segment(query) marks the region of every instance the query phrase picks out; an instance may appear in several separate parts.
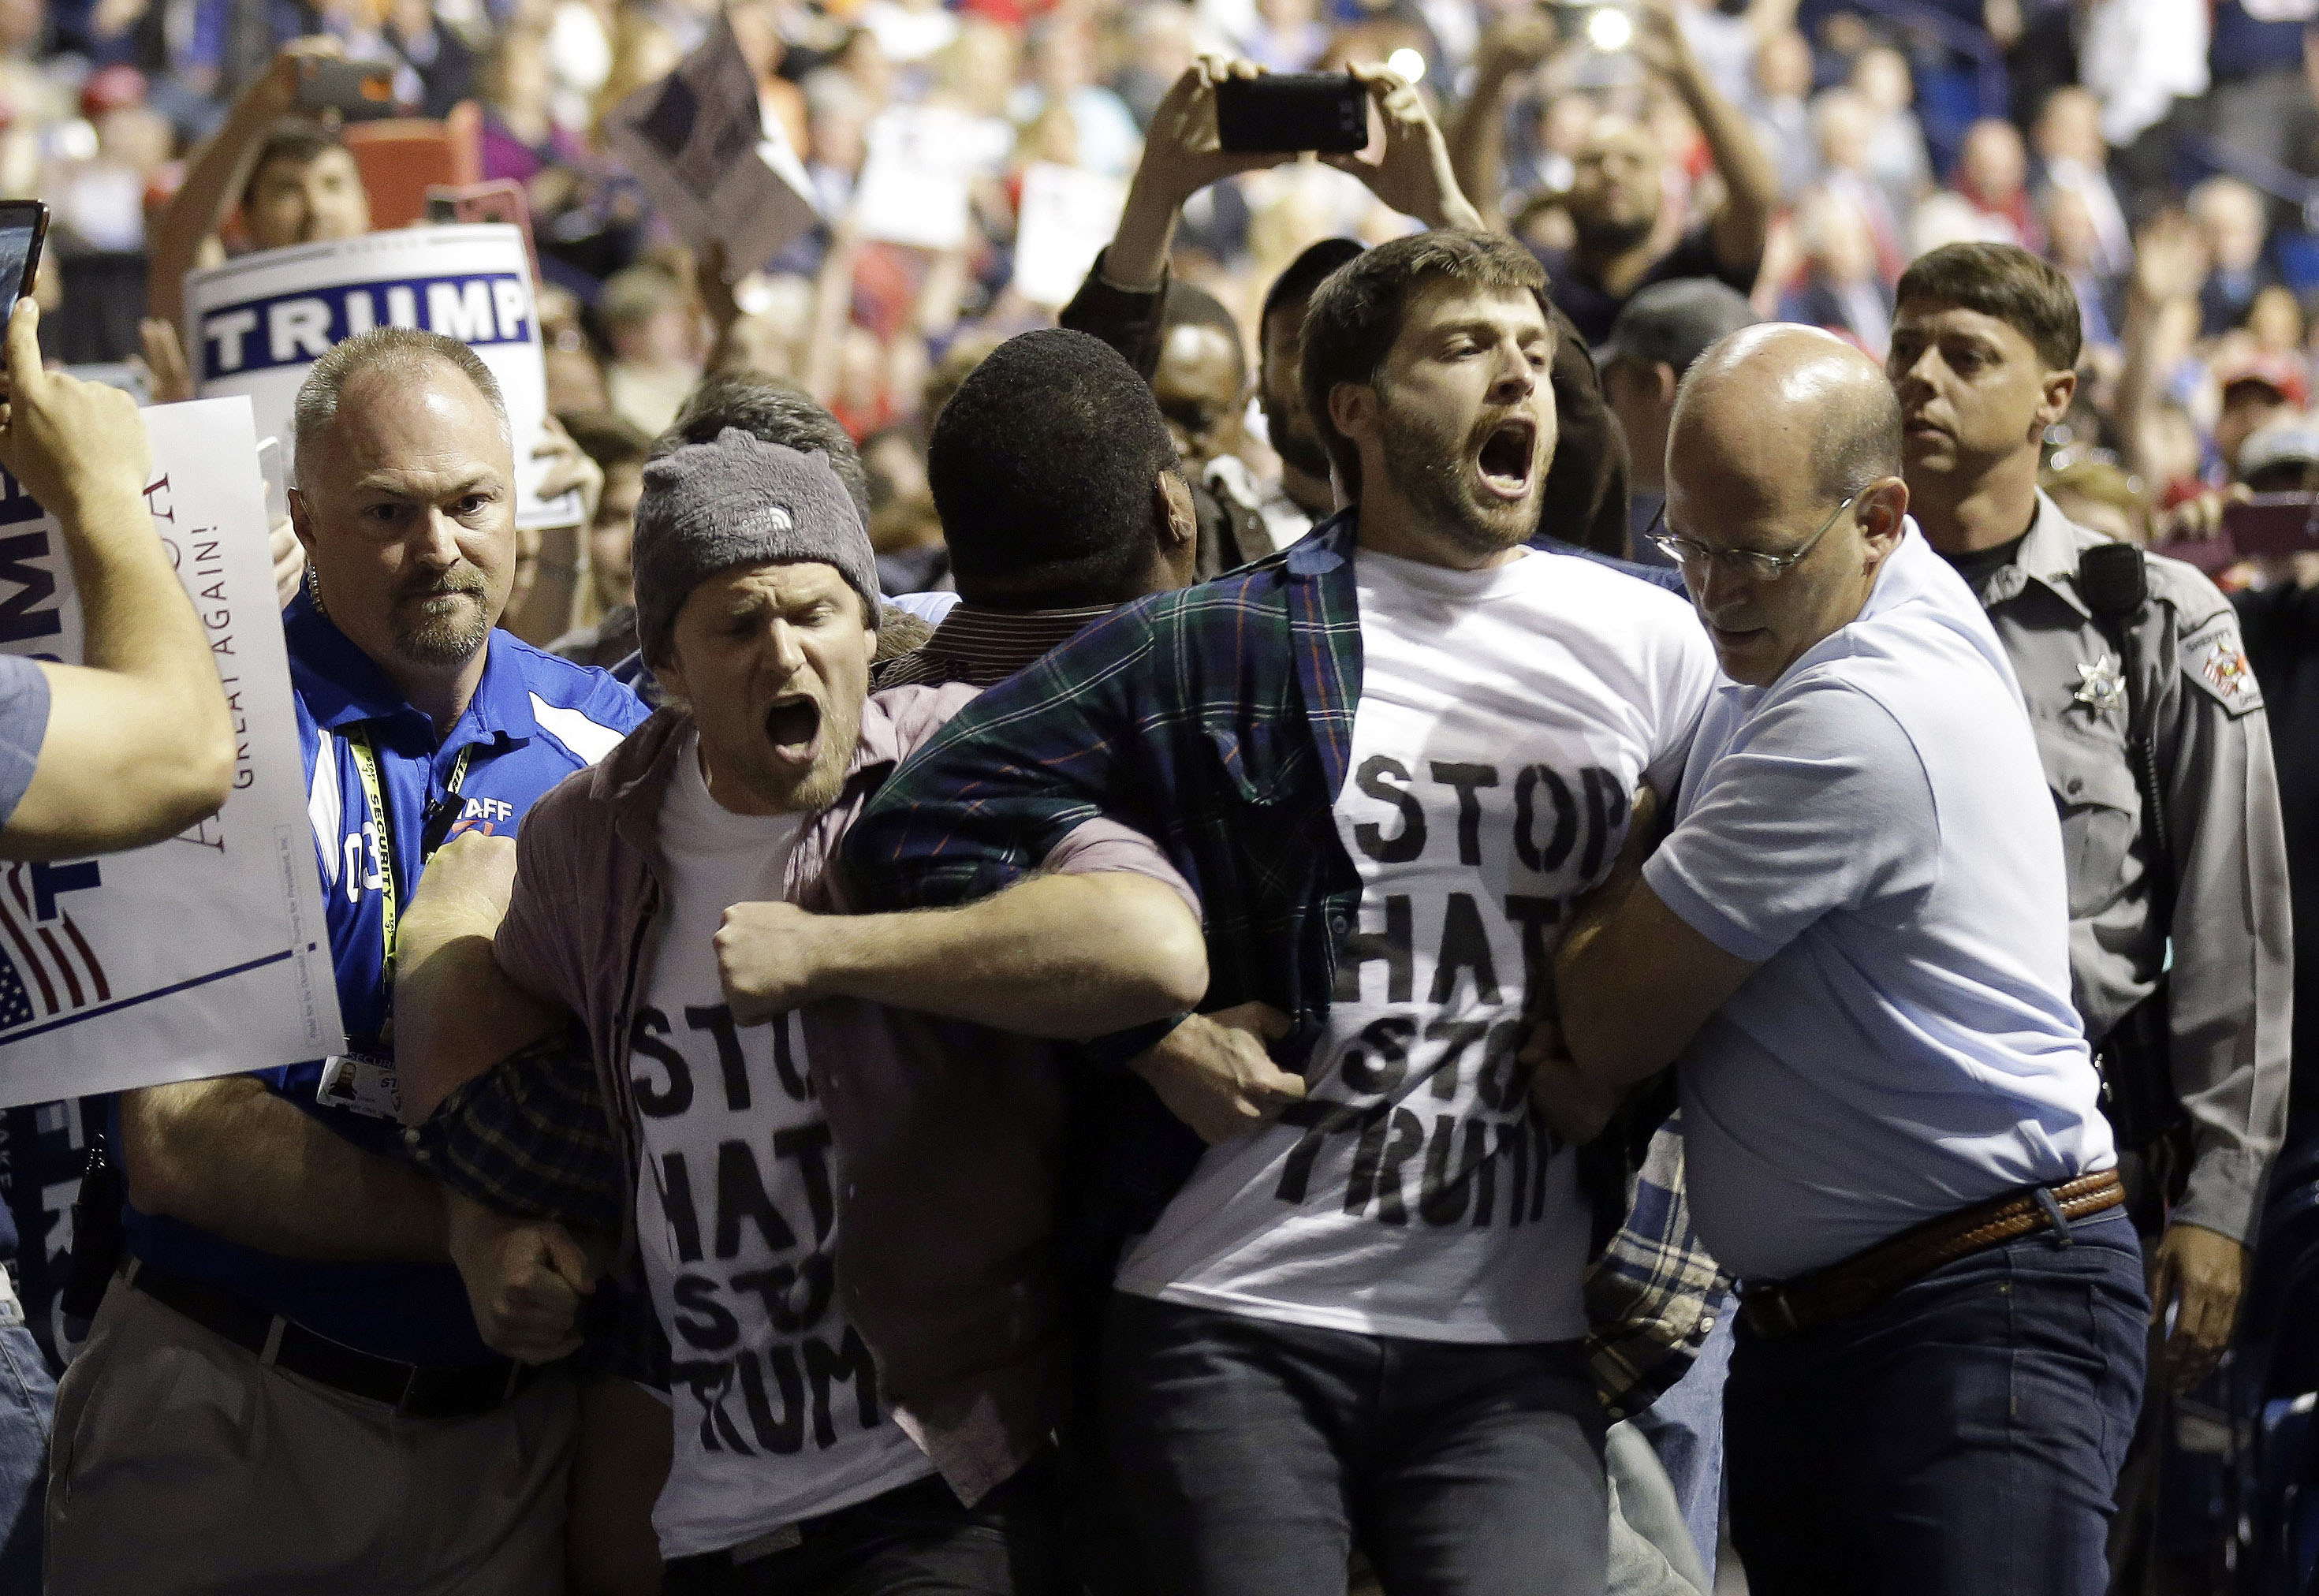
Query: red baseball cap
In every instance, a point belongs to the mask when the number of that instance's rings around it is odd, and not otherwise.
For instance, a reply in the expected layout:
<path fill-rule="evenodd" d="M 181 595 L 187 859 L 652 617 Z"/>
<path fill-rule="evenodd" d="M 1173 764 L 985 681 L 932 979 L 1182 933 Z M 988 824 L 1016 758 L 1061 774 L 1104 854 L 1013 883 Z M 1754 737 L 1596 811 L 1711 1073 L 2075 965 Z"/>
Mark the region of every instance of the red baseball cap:
<path fill-rule="evenodd" d="M 2269 389 L 2279 397 L 2298 408 L 2308 403 L 2308 383 L 2299 362 L 2276 354 L 2258 353 L 2217 366 L 2214 374 L 2220 392 L 2226 396 L 2233 388 L 2247 383 L 2256 383 Z"/>

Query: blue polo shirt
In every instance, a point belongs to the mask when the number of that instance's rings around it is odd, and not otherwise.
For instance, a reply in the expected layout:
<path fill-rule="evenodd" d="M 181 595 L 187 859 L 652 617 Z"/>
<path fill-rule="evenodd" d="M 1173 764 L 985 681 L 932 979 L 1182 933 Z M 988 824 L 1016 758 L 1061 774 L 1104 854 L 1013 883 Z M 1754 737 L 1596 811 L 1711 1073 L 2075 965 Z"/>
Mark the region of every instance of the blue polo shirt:
<path fill-rule="evenodd" d="M 429 805 L 443 801 L 462 752 L 471 750 L 450 833 L 473 829 L 511 835 L 534 801 L 570 774 L 598 761 L 649 714 L 635 695 L 600 671 L 579 666 L 529 647 L 502 630 L 492 633 L 485 670 L 471 704 L 438 747 L 429 717 L 406 704 L 390 679 L 301 593 L 284 616 L 311 822 L 342 1013 L 352 1049 L 374 1050 L 391 1005 L 383 977 L 383 876 L 378 834 L 389 834 L 398 908 L 408 908 L 418 877 L 422 825 Z M 235 1291 L 310 1329 L 374 1355 L 438 1366 L 481 1362 L 491 1356 L 479 1339 L 461 1279 L 450 1264 L 313 1262 L 264 1254 L 176 1221 L 128 1208 L 124 1213 L 130 1249 L 155 1265 Z M 400 1159 L 403 1141 L 397 1123 L 315 1101 L 321 1060 L 258 1073 L 269 1087 L 362 1149 Z M 385 815 L 373 812 L 354 750 L 359 737 L 372 748 Z"/>
<path fill-rule="evenodd" d="M 1912 526 L 1881 570 L 1860 617 L 1813 647 L 1767 688 L 1724 681 L 1701 717 L 1673 832 L 1643 870 L 1665 906 L 1720 949 L 1761 966 L 1701 1029 L 1679 1062 L 1689 1189 L 1699 1233 L 1719 1262 L 1746 1279 L 1785 1280 L 1837 1261 L 1919 1223 L 2022 1187 L 2066 1181 L 2116 1162 L 2095 1072 L 2071 999 L 2066 871 L 2058 821 L 2011 663 L 1975 597 Z"/>

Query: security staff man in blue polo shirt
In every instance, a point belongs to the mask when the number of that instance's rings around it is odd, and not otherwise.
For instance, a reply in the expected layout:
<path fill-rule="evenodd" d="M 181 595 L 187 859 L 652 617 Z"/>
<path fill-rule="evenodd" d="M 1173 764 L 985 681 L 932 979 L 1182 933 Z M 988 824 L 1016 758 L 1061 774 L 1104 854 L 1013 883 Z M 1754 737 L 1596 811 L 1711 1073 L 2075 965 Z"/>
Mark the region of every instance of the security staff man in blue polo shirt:
<path fill-rule="evenodd" d="M 450 1253 L 442 1192 L 402 1158 L 389 1020 L 396 925 L 429 852 L 465 827 L 510 833 L 537 798 L 611 748 L 647 712 L 624 687 L 494 631 L 515 566 L 513 455 L 505 405 L 489 372 L 465 346 L 433 334 L 384 328 L 342 343 L 317 363 L 297 398 L 294 523 L 310 561 L 309 584 L 284 615 L 315 843 L 349 1051 L 328 1061 L 124 1095 L 115 1124 L 127 1191 L 128 1256 L 59 1393 L 49 1515 L 49 1590 L 59 1596 L 121 1591 L 515 1592 L 562 1589 L 563 1507 L 575 1420 L 567 1379 L 519 1369 L 483 1346 Z"/>

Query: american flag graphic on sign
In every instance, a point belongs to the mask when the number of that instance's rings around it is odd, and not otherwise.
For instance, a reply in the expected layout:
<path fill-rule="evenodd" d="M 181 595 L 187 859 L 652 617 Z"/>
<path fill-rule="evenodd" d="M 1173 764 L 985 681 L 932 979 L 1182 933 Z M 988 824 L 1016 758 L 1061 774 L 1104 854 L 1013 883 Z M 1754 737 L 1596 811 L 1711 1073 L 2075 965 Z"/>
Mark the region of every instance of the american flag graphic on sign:
<path fill-rule="evenodd" d="M 109 1001 L 113 995 L 102 962 L 55 893 L 88 884 L 76 879 L 77 871 L 94 872 L 94 864 L 61 867 L 19 863 L 8 866 L 0 883 L 0 1032 Z"/>

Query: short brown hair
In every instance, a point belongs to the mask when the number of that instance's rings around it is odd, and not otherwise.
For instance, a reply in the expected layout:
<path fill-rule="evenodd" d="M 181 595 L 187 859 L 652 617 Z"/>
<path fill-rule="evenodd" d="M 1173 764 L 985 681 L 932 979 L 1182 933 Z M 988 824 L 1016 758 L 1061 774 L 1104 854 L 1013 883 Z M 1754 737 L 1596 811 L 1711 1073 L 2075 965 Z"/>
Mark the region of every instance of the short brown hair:
<path fill-rule="evenodd" d="M 293 468 L 302 483 L 316 459 L 322 435 L 337 420 L 345 388 L 356 377 L 374 368 L 384 368 L 398 379 L 419 380 L 435 365 L 447 365 L 465 376 L 483 398 L 496 418 L 502 438 L 512 448 L 512 428 L 504 396 L 493 374 L 469 346 L 445 335 L 411 328 L 387 326 L 359 333 L 335 345 L 314 362 L 296 392 L 293 406 Z"/>
<path fill-rule="evenodd" d="M 1982 313 L 2010 325 L 2028 339 L 2049 371 L 2075 368 L 2082 339 L 2080 303 L 2068 280 L 2056 267 L 2017 245 L 1967 241 L 1948 245 L 1924 255 L 1908 267 L 1897 284 L 1896 304 L 1903 307 L 1912 301 L 1945 302 Z"/>
<path fill-rule="evenodd" d="M 1475 288 L 1529 290 L 1550 321 L 1553 315 L 1545 271 L 1527 248 L 1502 235 L 1459 230 L 1440 230 L 1395 239 L 1369 249 L 1333 271 L 1314 291 L 1306 314 L 1303 346 L 1302 381 L 1307 410 L 1349 496 L 1357 498 L 1361 485 L 1358 455 L 1354 443 L 1336 428 L 1329 413 L 1329 396 L 1339 383 L 1372 384 L 1399 333 L 1410 296 L 1429 281 L 1445 277 Z"/>
<path fill-rule="evenodd" d="M 260 146 L 257 157 L 249 165 L 239 198 L 245 211 L 255 205 L 260 179 L 268 166 L 277 161 L 291 161 L 304 166 L 329 150 L 346 149 L 339 138 L 320 123 L 305 118 L 286 118 L 275 124 Z"/>

